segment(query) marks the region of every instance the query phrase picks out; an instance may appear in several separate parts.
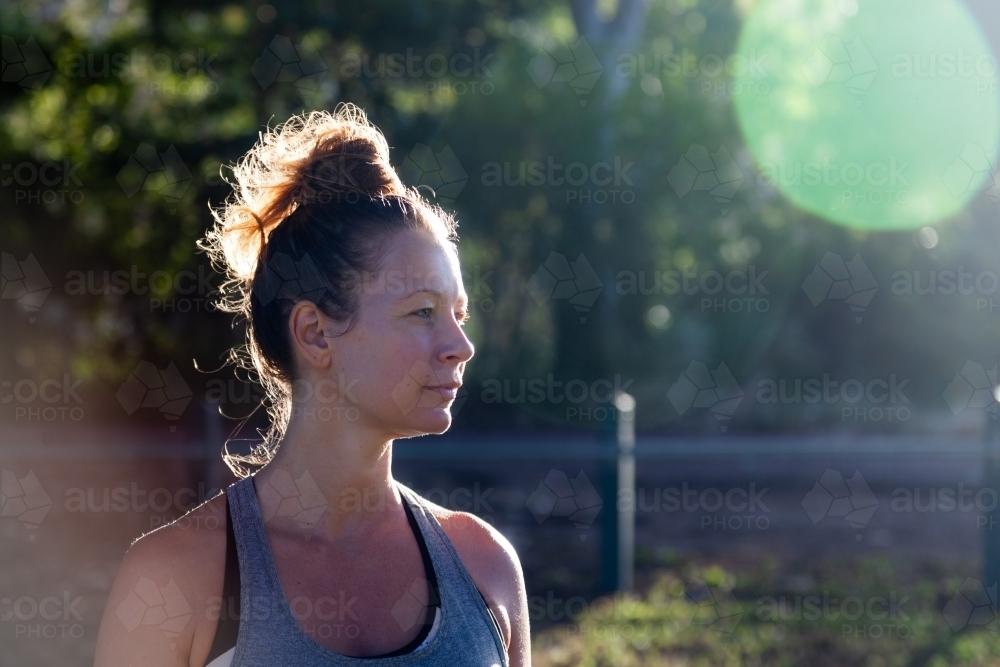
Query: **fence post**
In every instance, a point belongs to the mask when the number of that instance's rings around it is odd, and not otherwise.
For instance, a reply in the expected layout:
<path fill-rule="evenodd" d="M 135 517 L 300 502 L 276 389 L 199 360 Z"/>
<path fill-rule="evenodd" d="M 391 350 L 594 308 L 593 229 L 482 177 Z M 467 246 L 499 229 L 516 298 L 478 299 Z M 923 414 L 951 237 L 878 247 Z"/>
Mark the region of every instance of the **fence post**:
<path fill-rule="evenodd" d="M 625 392 L 617 392 L 614 398 L 614 425 L 607 431 L 609 450 L 607 456 L 601 463 L 602 497 L 604 514 L 601 523 L 601 589 L 603 593 L 631 590 L 634 582 L 635 524 L 635 399 Z M 624 502 L 618 503 L 619 498 L 623 498 Z"/>
<path fill-rule="evenodd" d="M 983 531 L 984 552 L 983 571 L 983 583 L 986 588 L 994 586 L 1000 577 L 1000 507 L 994 507 L 988 511 L 984 511 L 983 520 L 986 524 Z M 1000 493 L 1000 424 L 997 419 L 997 414 L 987 412 L 984 445 L 984 478 L 985 487 L 992 490 L 996 493 Z M 998 389 L 994 389 L 995 396 Z"/>
<path fill-rule="evenodd" d="M 634 583 L 635 545 L 635 510 L 636 504 L 635 473 L 635 399 L 625 392 L 617 392 L 614 400 L 617 411 L 617 492 L 615 498 L 615 509 L 617 516 L 617 574 L 616 591 L 631 591 Z M 617 503 L 620 494 L 625 496 L 627 502 Z"/>

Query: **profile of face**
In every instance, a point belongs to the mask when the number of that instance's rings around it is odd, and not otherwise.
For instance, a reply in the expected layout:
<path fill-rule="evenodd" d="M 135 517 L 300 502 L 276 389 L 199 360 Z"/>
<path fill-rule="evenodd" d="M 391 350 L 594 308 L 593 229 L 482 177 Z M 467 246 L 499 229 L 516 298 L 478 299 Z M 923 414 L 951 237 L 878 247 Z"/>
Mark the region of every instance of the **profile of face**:
<path fill-rule="evenodd" d="M 467 317 L 468 301 L 455 248 L 428 231 L 406 230 L 394 234 L 384 245 L 378 270 L 361 280 L 358 315 L 352 329 L 330 319 L 309 302 L 299 302 L 289 314 L 300 378 L 313 388 L 313 410 L 323 409 L 322 400 L 335 402 L 337 422 L 373 431 L 388 439 L 443 433 L 451 426 L 450 408 L 461 384 L 466 364 L 475 352 L 461 325 Z M 293 419 L 296 405 L 293 393 Z"/>

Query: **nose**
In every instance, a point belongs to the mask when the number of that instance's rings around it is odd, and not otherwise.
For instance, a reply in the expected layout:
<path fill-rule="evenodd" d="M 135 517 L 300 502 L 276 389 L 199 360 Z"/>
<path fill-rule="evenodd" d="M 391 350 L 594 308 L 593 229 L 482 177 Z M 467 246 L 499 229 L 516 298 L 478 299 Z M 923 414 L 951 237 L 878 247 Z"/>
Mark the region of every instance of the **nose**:
<path fill-rule="evenodd" d="M 440 347 L 440 360 L 445 363 L 456 364 L 463 364 L 471 359 L 475 352 L 474 346 L 465 333 L 464 329 L 458 324 L 457 319 L 450 322 L 448 329 L 447 341 Z"/>

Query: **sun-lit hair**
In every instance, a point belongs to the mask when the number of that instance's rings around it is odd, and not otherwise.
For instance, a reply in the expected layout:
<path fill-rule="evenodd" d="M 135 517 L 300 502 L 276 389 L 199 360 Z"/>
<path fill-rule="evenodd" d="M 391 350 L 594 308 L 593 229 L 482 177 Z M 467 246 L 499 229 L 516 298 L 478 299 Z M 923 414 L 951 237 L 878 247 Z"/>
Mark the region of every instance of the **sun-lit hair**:
<path fill-rule="evenodd" d="M 314 302 L 331 318 L 353 324 L 360 304 L 357 277 L 376 269 L 384 239 L 404 229 L 425 229 L 452 243 L 457 241 L 455 220 L 451 215 L 424 200 L 416 190 L 404 187 L 389 161 L 389 146 L 382 132 L 353 104 L 340 104 L 334 112 L 314 111 L 291 119 L 262 133 L 257 144 L 232 167 L 232 176 L 226 180 L 235 190 L 222 206 L 212 210 L 215 222 L 198 245 L 210 256 L 214 267 L 226 276 L 217 305 L 221 309 L 247 318 L 247 342 L 245 350 L 233 350 L 232 360 L 251 371 L 266 391 L 271 426 L 250 455 L 223 454 L 227 463 L 239 477 L 250 473 L 242 464 L 263 465 L 272 458 L 291 416 L 291 384 L 296 378 L 287 317 L 295 303 L 304 299 Z"/>

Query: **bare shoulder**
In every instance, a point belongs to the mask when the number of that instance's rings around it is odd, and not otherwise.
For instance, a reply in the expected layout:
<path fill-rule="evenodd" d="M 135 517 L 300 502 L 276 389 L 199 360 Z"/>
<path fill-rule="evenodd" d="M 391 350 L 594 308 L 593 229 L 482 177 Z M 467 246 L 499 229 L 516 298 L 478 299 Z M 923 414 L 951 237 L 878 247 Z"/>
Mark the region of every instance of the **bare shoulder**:
<path fill-rule="evenodd" d="M 494 527 L 475 515 L 467 512 L 449 510 L 428 501 L 431 512 L 438 521 L 453 544 L 469 574 L 487 601 L 498 621 L 509 656 L 512 667 L 530 665 L 529 625 L 526 593 L 523 573 L 517 553 L 507 538 Z"/>
<path fill-rule="evenodd" d="M 466 566 L 471 562 L 484 564 L 508 580 L 512 577 L 518 580 L 522 578 L 521 567 L 516 551 L 507 538 L 494 527 L 474 514 L 462 511 L 452 511 L 430 502 L 432 512 L 454 545 Z"/>
<path fill-rule="evenodd" d="M 225 496 L 221 494 L 196 507 L 178 519 L 137 539 L 127 551 L 117 572 L 105 609 L 98 638 L 95 665 L 99 667 L 134 664 L 153 665 L 183 665 L 200 664 L 199 659 L 207 656 L 214 634 L 223 581 L 226 543 Z"/>

